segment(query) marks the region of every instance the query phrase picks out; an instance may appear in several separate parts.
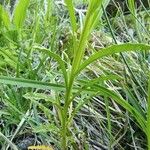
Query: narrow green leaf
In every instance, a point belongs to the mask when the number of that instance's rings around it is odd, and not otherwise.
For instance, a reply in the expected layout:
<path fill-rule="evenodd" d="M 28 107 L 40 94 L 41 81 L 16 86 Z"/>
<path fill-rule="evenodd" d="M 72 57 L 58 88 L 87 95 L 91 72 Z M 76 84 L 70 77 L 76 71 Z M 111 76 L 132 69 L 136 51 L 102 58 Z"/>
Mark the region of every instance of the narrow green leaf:
<path fill-rule="evenodd" d="M 128 7 L 131 13 L 136 16 L 136 9 L 135 4 L 135 0 L 128 0 Z"/>
<path fill-rule="evenodd" d="M 72 29 L 72 34 L 73 34 L 72 38 L 73 42 L 72 49 L 71 48 L 73 55 L 75 53 L 77 44 L 77 38 L 76 40 L 77 33 L 76 35 L 77 29 L 77 24 L 76 20 L 75 11 L 73 4 L 73 0 L 65 0 L 65 2 L 67 6 L 70 18 Z"/>
<path fill-rule="evenodd" d="M 124 79 L 122 77 L 118 75 L 112 75 L 114 74 L 110 75 L 107 75 L 103 76 L 105 75 L 100 76 L 97 78 L 95 78 L 91 80 L 78 80 L 80 84 L 89 85 L 87 86 L 91 85 L 101 82 L 111 80 L 119 80 Z"/>
<path fill-rule="evenodd" d="M 66 90 L 65 86 L 61 84 L 57 84 L 45 82 L 33 80 L 28 79 L 16 78 L 4 76 L 0 76 L 0 83 L 5 84 L 11 85 L 15 85 L 21 87 L 29 88 L 44 89 L 51 89 L 57 91 L 64 91 Z M 76 87 L 73 87 L 73 92 L 75 92 L 79 90 L 81 88 Z M 92 93 L 96 91 L 94 91 L 90 89 L 85 90 Z"/>
<path fill-rule="evenodd" d="M 92 0 L 92 2 L 91 0 L 88 8 L 87 13 L 85 20 L 83 29 L 79 40 L 79 44 L 75 51 L 75 56 L 73 62 L 73 70 L 71 71 L 76 72 L 78 68 L 79 67 L 83 57 L 88 38 L 94 25 L 95 21 L 94 19 L 99 15 L 99 12 L 96 11 L 100 10 L 102 3 L 102 1 L 96 0 Z"/>
<path fill-rule="evenodd" d="M 119 96 L 114 92 L 109 90 L 106 88 L 99 86 L 94 86 L 93 89 L 94 87 L 96 91 L 96 88 L 98 92 L 99 91 L 101 95 L 105 96 L 109 96 L 108 97 L 113 99 L 114 100 L 129 112 L 131 113 L 138 123 L 143 131 L 146 133 L 147 133 L 146 125 L 146 121 L 142 115 L 139 113 L 141 112 L 139 112 L 125 100 Z"/>
<path fill-rule="evenodd" d="M 130 89 L 126 86 L 124 86 L 125 90 L 125 91 L 127 94 L 129 101 L 128 99 L 129 103 L 131 103 L 134 108 L 146 119 L 145 114 L 141 107 L 139 103 L 135 97 L 132 93 Z"/>
<path fill-rule="evenodd" d="M 68 76 L 66 70 L 65 63 L 61 58 L 60 56 L 56 54 L 45 48 L 37 46 L 36 46 L 33 48 L 40 50 L 40 51 L 45 53 L 56 60 L 59 64 L 63 73 L 65 81 L 66 87 L 68 86 Z"/>
<path fill-rule="evenodd" d="M 18 29 L 22 27 L 24 21 L 26 16 L 26 12 L 29 5 L 30 0 L 19 0 L 19 1 L 15 8 L 13 18 L 13 22 Z"/>
<path fill-rule="evenodd" d="M 31 80 L 27 79 L 15 78 L 4 76 L 0 76 L 0 83 L 12 85 L 16 85 L 22 87 L 28 87 L 40 89 L 52 89 L 60 91 L 61 90 L 65 90 L 65 87 L 62 85 L 58 84 L 50 83 L 39 81 Z"/>
<path fill-rule="evenodd" d="M 0 5 L 0 22 L 4 22 L 3 23 L 6 28 L 9 28 L 11 23 L 10 21 L 10 17 L 8 13 L 3 7 L 4 6 Z"/>
<path fill-rule="evenodd" d="M 115 45 L 105 48 L 101 49 L 97 52 L 91 56 L 86 60 L 85 60 L 76 72 L 76 74 L 77 74 L 85 68 L 87 67 L 85 66 L 87 66 L 93 62 L 103 57 L 111 55 L 117 53 L 131 51 L 139 50 L 143 51 L 146 50 L 150 50 L 150 45 L 142 44 L 133 44 L 129 43 L 127 44 Z"/>
<path fill-rule="evenodd" d="M 73 5 L 73 1 L 71 0 L 65 0 L 65 2 L 67 6 L 69 12 L 70 18 L 71 23 L 73 32 L 74 34 L 77 30 L 77 26 L 76 21 L 75 11 Z"/>

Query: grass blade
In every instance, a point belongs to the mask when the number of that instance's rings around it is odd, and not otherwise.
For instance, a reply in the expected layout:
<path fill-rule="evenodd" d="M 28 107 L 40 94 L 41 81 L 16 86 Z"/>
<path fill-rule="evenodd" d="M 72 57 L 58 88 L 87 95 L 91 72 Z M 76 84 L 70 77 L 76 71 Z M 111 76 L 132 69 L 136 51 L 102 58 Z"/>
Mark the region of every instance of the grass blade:
<path fill-rule="evenodd" d="M 9 144 L 12 149 L 13 147 L 13 150 L 18 150 L 18 149 L 7 137 L 0 132 L 0 137 L 1 137 Z"/>
<path fill-rule="evenodd" d="M 75 57 L 73 61 L 73 73 L 76 72 L 82 60 L 84 54 L 87 41 L 90 33 L 95 23 L 95 17 L 96 19 L 99 15 L 98 11 L 99 13 L 102 3 L 102 1 L 96 0 L 92 0 L 89 5 L 84 25 L 83 30 L 80 37 L 79 44 L 75 52 Z"/>
<path fill-rule="evenodd" d="M 0 5 L 0 24 L 1 26 L 1 21 L 7 29 L 8 28 L 10 27 L 10 22 L 11 24 L 10 19 L 8 12 L 4 9 L 2 5 Z"/>
<path fill-rule="evenodd" d="M 142 40 L 140 29 L 141 26 L 137 17 L 137 12 L 135 4 L 135 0 L 128 0 L 128 7 L 130 11 L 133 16 L 132 18 L 134 22 L 135 29 L 136 29 L 139 41 L 141 42 Z"/>
<path fill-rule="evenodd" d="M 130 51 L 137 50 L 150 50 L 150 45 L 142 44 L 133 44 L 129 43 L 127 44 L 115 45 L 105 48 L 102 49 L 97 52 L 91 56 L 86 60 L 83 63 L 76 72 L 76 74 L 83 70 L 84 68 L 90 64 L 98 59 L 102 58 L 103 57 L 111 55 L 117 53 Z"/>
<path fill-rule="evenodd" d="M 0 83 L 4 84 L 15 85 L 22 87 L 27 87 L 41 89 L 52 89 L 60 91 L 61 90 L 65 90 L 65 87 L 62 85 L 58 84 L 50 83 L 39 81 L 31 80 L 27 79 L 15 78 L 3 76 L 0 76 Z"/>
<path fill-rule="evenodd" d="M 145 114 L 139 103 L 139 102 L 135 97 L 133 93 L 131 92 L 131 88 L 130 90 L 127 86 L 124 86 L 125 90 L 126 93 L 129 100 L 128 99 L 129 103 L 131 103 L 133 107 L 134 105 L 134 107 L 146 120 L 145 115 Z"/>
<path fill-rule="evenodd" d="M 97 87 L 98 92 L 99 91 L 101 95 L 105 96 L 109 96 L 108 97 L 113 99 L 114 100 L 124 108 L 131 113 L 138 123 L 143 131 L 146 133 L 147 133 L 146 130 L 147 132 L 146 125 L 146 121 L 142 115 L 132 106 L 126 101 L 116 94 L 116 93 L 105 88 L 100 86 L 96 86 L 95 88 L 94 86 L 95 90 Z"/>
<path fill-rule="evenodd" d="M 61 58 L 60 56 L 56 54 L 45 48 L 36 46 L 33 48 L 40 50 L 40 51 L 45 53 L 51 57 L 53 57 L 59 64 L 63 73 L 65 81 L 66 87 L 68 86 L 68 76 L 66 70 L 65 63 Z"/>
<path fill-rule="evenodd" d="M 69 10 L 70 19 L 72 27 L 73 33 L 75 33 L 77 29 L 76 18 L 74 9 L 73 5 L 73 1 L 71 0 L 65 0 L 66 5 L 67 3 L 68 12 Z"/>
<path fill-rule="evenodd" d="M 26 16 L 26 12 L 29 5 L 30 0 L 19 0 L 18 4 L 16 6 L 14 11 L 13 22 L 18 29 L 22 27 L 24 21 Z"/>

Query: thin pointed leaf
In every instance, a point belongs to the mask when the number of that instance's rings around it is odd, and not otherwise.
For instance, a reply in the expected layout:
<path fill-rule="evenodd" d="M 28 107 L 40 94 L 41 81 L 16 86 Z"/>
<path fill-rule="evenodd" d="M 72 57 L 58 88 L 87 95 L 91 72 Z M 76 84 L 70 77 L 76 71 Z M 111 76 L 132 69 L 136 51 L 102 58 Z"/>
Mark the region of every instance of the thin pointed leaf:
<path fill-rule="evenodd" d="M 0 76 L 0 83 L 12 85 L 16 85 L 22 87 L 27 87 L 41 89 L 51 89 L 60 91 L 61 90 L 65 90 L 65 87 L 62 85 L 58 84 L 50 83 L 39 81 L 31 80 L 27 79 L 15 78 L 4 76 Z"/>
<path fill-rule="evenodd" d="M 67 6 L 69 12 L 71 24 L 72 26 L 73 33 L 75 33 L 77 29 L 76 18 L 74 9 L 73 5 L 73 1 L 71 0 L 65 0 L 65 2 Z"/>
<path fill-rule="evenodd" d="M 5 27 L 8 28 L 10 27 L 10 22 L 11 24 L 10 19 L 8 12 L 4 9 L 2 5 L 0 5 L 0 23 L 2 21 Z"/>
<path fill-rule="evenodd" d="M 142 44 L 133 44 L 129 43 L 127 44 L 115 45 L 105 48 L 102 49 L 97 52 L 91 56 L 86 60 L 84 61 L 77 71 L 76 74 L 83 70 L 87 66 L 93 62 L 103 57 L 111 55 L 117 53 L 130 51 L 139 50 L 141 51 L 150 50 L 150 45 Z"/>
<path fill-rule="evenodd" d="M 96 86 L 94 87 L 96 91 L 96 87 L 98 92 L 99 91 L 101 95 L 105 96 L 109 96 L 108 97 L 113 99 L 114 100 L 129 112 L 131 113 L 138 123 L 143 131 L 146 133 L 147 133 L 146 125 L 146 121 L 142 115 L 132 106 L 125 100 L 119 96 L 114 92 L 109 90 L 106 88 L 100 86 Z"/>
<path fill-rule="evenodd" d="M 134 108 L 146 119 L 145 113 L 144 112 L 139 104 L 139 103 L 135 97 L 132 93 L 130 89 L 126 86 L 124 86 L 126 94 L 127 94 L 129 101 L 128 99 L 129 103 L 131 103 Z"/>
<path fill-rule="evenodd" d="M 73 72 L 76 72 L 79 66 L 84 54 L 87 41 L 91 31 L 94 23 L 93 16 L 97 18 L 97 16 L 100 14 L 96 12 L 98 11 L 96 10 L 100 9 L 102 2 L 103 1 L 96 0 L 92 0 L 92 2 L 91 0 L 88 8 L 87 13 L 85 20 L 84 26 L 79 40 L 79 44 L 75 52 L 75 56 L 73 62 Z"/>
<path fill-rule="evenodd" d="M 26 16 L 26 12 L 29 5 L 30 0 L 19 0 L 18 4 L 16 6 L 14 11 L 13 22 L 18 29 L 21 28 L 24 22 Z"/>
<path fill-rule="evenodd" d="M 59 64 L 63 73 L 66 85 L 67 88 L 68 82 L 68 76 L 66 70 L 65 63 L 61 58 L 60 56 L 56 54 L 45 48 L 37 46 L 36 46 L 33 48 L 40 50 L 40 51 L 45 53 L 51 57 L 53 57 Z"/>
<path fill-rule="evenodd" d="M 102 82 L 110 80 L 119 80 L 123 79 L 121 76 L 112 74 L 111 75 L 107 75 L 103 76 L 105 75 L 100 76 L 97 78 L 95 78 L 91 80 L 78 80 L 80 84 L 83 84 L 88 86 L 91 85 L 101 82 Z"/>

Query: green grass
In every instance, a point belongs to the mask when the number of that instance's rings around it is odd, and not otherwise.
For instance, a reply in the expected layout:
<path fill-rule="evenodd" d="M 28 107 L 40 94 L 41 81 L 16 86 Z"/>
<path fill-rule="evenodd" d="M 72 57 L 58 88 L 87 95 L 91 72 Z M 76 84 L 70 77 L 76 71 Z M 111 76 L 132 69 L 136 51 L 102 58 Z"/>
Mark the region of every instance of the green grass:
<path fill-rule="evenodd" d="M 67 0 L 63 3 L 49 0 L 44 1 L 40 0 L 33 0 L 27 1 L 19 0 L 15 7 L 12 15 L 8 12 L 4 6 L 0 6 L 0 61 L 1 59 L 0 68 L 1 72 L 0 77 L 1 88 L 0 92 L 1 96 L 0 105 L 0 117 L 3 122 L 0 134 L 0 144 L 2 149 L 17 149 L 18 144 L 25 140 L 23 137 L 33 137 L 36 144 L 54 145 L 54 149 L 60 149 L 64 150 L 71 149 L 127 149 L 131 148 L 138 149 L 138 147 L 145 149 L 150 149 L 149 120 L 149 95 L 150 91 L 149 74 L 149 64 L 148 60 L 150 47 L 149 42 L 149 25 L 146 24 L 149 17 L 149 10 L 145 8 L 139 12 L 134 3 L 134 0 L 128 0 L 129 15 L 125 15 L 119 5 L 117 8 L 118 12 L 115 17 L 108 17 L 106 8 L 110 2 L 109 0 L 92 0 L 83 3 L 88 3 L 86 14 L 82 14 L 83 18 L 77 13 L 75 8 L 81 1 L 78 2 Z M 117 22 L 118 18 L 123 24 L 121 27 L 113 22 Z M 99 34 L 107 37 L 102 38 L 97 36 Z M 107 38 L 111 39 L 111 43 L 107 42 Z M 130 29 L 133 33 L 129 34 Z"/>

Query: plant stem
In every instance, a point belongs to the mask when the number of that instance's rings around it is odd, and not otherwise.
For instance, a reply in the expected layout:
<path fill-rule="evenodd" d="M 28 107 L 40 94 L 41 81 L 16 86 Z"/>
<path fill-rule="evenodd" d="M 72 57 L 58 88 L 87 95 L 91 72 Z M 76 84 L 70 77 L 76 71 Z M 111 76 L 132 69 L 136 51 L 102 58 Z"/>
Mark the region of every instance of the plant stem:
<path fill-rule="evenodd" d="M 66 150 L 68 149 L 67 146 L 67 132 L 68 128 L 67 124 L 68 118 L 68 109 L 70 105 L 70 99 L 72 91 L 72 88 L 74 80 L 74 76 L 73 75 L 71 76 L 70 77 L 68 88 L 66 88 L 65 103 L 63 109 L 62 120 L 63 118 L 62 123 L 62 132 L 61 130 L 62 136 L 62 140 L 61 142 L 62 150 Z"/>
<path fill-rule="evenodd" d="M 63 150 L 67 150 L 67 130 L 66 123 L 67 113 L 67 109 L 66 111 L 64 107 L 63 114 L 64 119 L 63 117 L 62 127 L 62 129 L 61 133 L 62 131 L 62 135 L 61 148 Z"/>

